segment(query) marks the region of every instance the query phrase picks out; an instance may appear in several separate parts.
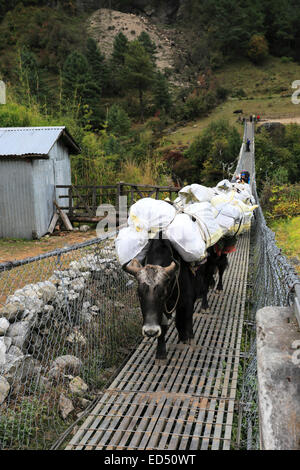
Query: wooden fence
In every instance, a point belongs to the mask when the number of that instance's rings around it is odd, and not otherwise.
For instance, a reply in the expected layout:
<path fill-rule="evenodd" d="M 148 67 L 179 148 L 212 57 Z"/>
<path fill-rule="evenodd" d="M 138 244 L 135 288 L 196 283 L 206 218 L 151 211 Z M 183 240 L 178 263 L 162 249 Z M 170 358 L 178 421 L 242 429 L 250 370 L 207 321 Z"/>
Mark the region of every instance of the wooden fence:
<path fill-rule="evenodd" d="M 76 221 L 81 222 L 98 222 L 103 217 L 97 217 L 97 209 L 100 205 L 107 204 L 113 205 L 116 209 L 118 215 L 119 201 L 120 196 L 127 196 L 127 207 L 129 207 L 140 198 L 149 197 L 155 197 L 155 199 L 163 199 L 167 197 L 172 201 L 176 196 L 181 187 L 142 185 L 123 182 L 119 182 L 114 185 L 87 186 L 59 185 L 55 187 L 67 190 L 65 195 L 61 195 L 58 202 L 60 209 L 66 211 L 69 218 L 72 222 Z"/>

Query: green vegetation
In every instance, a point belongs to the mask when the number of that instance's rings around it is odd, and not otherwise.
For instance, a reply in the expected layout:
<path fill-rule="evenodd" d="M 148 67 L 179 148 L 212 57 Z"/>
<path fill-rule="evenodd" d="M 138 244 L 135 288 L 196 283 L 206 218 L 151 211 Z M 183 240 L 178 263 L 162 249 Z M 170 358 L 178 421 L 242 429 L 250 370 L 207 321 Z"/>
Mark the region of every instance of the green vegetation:
<path fill-rule="evenodd" d="M 235 127 L 229 125 L 228 121 L 218 120 L 211 123 L 202 133 L 197 136 L 187 150 L 181 153 L 172 151 L 166 154 L 167 161 L 176 174 L 182 181 L 187 180 L 191 181 L 196 180 L 207 186 L 213 186 L 219 179 L 230 177 L 230 172 L 235 165 L 241 142 L 239 134 Z"/>
<path fill-rule="evenodd" d="M 159 71 L 156 64 L 158 48 L 145 31 L 131 41 L 122 32 L 116 33 L 111 56 L 104 57 L 98 44 L 87 33 L 88 12 L 83 4 L 72 0 L 55 2 L 28 0 L 12 0 L 7 2 L 0 1 L 0 45 L 1 63 L 0 78 L 4 79 L 8 87 L 8 104 L 0 109 L 0 126 L 66 125 L 83 149 L 81 155 L 72 158 L 73 182 L 77 184 L 113 183 L 120 179 L 151 184 L 168 184 L 189 182 L 195 178 L 205 184 L 213 184 L 218 178 L 230 175 L 231 167 L 237 155 L 242 128 L 236 121 L 235 109 L 243 109 L 245 115 L 252 113 L 275 115 L 279 112 L 289 113 L 298 111 L 291 101 L 290 83 L 300 75 L 300 65 L 294 62 L 297 58 L 297 27 L 300 10 L 291 0 L 264 3 L 234 0 L 229 2 L 193 0 L 181 8 L 180 22 L 169 27 L 180 26 L 190 46 L 190 63 L 186 64 L 192 78 L 186 87 L 176 87 L 169 82 L 169 75 Z M 289 182 L 298 177 L 295 165 L 298 144 L 294 141 L 276 154 L 276 177 L 284 178 L 287 169 Z M 265 153 L 274 149 L 263 133 L 258 139 L 258 152 L 262 160 Z M 111 1 L 111 6 L 128 12 L 129 2 Z M 264 160 L 259 177 L 263 180 L 268 169 Z M 186 124 L 170 134 L 167 129 L 179 123 Z M 293 6 L 293 21 L 287 14 Z M 290 154 L 287 167 L 282 162 Z M 276 59 L 269 54 L 285 56 Z"/>
<path fill-rule="evenodd" d="M 300 261 L 300 216 L 287 219 L 281 219 L 277 221 L 273 221 L 270 225 L 276 236 L 276 242 L 279 248 L 281 248 L 284 254 L 289 257 L 297 257 Z M 297 264 L 296 267 L 298 274 L 300 274 L 300 265 Z"/>
<path fill-rule="evenodd" d="M 270 130 L 264 129 L 259 133 L 256 134 L 255 144 L 256 156 L 256 172 L 259 188 L 263 188 L 264 183 L 267 182 L 274 184 L 295 183 L 300 180 L 300 126 L 296 124 L 292 124 L 285 126 L 273 126 Z"/>
<path fill-rule="evenodd" d="M 190 34 L 194 39 L 191 48 L 191 58 L 194 63 L 201 61 L 203 65 L 218 66 L 237 58 L 250 56 L 256 62 L 266 57 L 268 49 L 273 56 L 287 56 L 299 61 L 300 4 L 293 0 L 267 0 L 263 2 L 256 0 L 229 0 L 225 2 L 221 0 L 208 0 L 204 2 L 199 0 L 192 0 L 181 6 L 181 24 L 190 29 Z"/>

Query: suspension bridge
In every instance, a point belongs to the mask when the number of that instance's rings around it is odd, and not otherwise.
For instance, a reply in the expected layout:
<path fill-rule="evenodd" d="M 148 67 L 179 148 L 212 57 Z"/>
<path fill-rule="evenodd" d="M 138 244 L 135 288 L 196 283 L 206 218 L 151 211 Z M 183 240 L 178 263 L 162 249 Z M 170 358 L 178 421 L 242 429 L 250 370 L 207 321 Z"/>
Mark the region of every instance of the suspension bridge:
<path fill-rule="evenodd" d="M 167 342 L 168 357 L 164 365 L 155 364 L 155 343 L 144 339 L 119 374 L 111 384 L 65 448 L 69 450 L 177 450 L 231 449 L 233 419 L 237 408 L 237 386 L 246 297 L 250 239 L 250 232 L 239 236 L 236 252 L 229 255 L 229 268 L 226 272 L 224 280 L 224 290 L 221 294 L 212 289 L 209 296 L 210 313 L 201 313 L 200 301 L 195 305 L 194 322 L 195 341 L 193 346 L 177 344 L 177 333 L 173 323 L 169 328 Z M 251 142 L 250 152 L 247 151 L 243 142 L 236 171 L 247 170 L 254 176 L 254 125 L 249 122 L 245 125 L 244 142 L 248 137 Z"/>

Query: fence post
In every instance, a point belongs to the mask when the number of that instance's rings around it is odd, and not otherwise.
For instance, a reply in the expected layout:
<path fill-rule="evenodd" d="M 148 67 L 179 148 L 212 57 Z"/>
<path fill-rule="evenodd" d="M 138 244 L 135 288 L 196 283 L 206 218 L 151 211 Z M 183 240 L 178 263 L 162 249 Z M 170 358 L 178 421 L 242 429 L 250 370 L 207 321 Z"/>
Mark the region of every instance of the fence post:
<path fill-rule="evenodd" d="M 122 197 L 123 191 L 124 182 L 119 182 L 117 183 L 116 200 L 116 225 L 117 227 L 119 226 L 120 200 L 121 195 Z"/>
<path fill-rule="evenodd" d="M 72 186 L 68 188 L 69 204 L 68 218 L 69 216 L 70 220 L 73 216 L 73 188 Z"/>

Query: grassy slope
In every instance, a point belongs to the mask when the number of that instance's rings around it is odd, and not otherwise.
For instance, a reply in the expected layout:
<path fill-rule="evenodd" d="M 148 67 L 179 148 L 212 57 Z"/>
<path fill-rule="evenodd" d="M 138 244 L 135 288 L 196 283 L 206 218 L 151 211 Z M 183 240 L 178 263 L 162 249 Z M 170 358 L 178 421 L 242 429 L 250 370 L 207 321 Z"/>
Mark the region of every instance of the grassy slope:
<path fill-rule="evenodd" d="M 213 120 L 221 118 L 227 119 L 232 124 L 236 124 L 238 129 L 242 134 L 242 126 L 237 123 L 237 115 L 232 113 L 235 110 L 242 109 L 246 117 L 252 114 L 260 114 L 263 119 L 269 118 L 288 117 L 300 117 L 300 105 L 296 105 L 291 102 L 291 96 L 294 90 L 290 87 L 293 81 L 300 78 L 300 65 L 292 62 L 284 63 L 279 58 L 270 58 L 263 66 L 256 66 L 248 61 L 242 61 L 238 63 L 227 65 L 214 74 L 219 84 L 230 91 L 230 95 L 235 95 L 238 90 L 244 90 L 246 96 L 242 98 L 234 98 L 230 96 L 227 101 L 212 111 L 209 116 L 197 120 L 179 128 L 171 134 L 164 137 L 161 142 L 162 147 L 169 146 L 187 145 L 191 143 L 194 137 L 200 133 Z"/>
<path fill-rule="evenodd" d="M 277 245 L 287 257 L 297 257 L 300 261 L 300 217 L 295 217 L 291 219 L 282 219 L 278 221 L 271 224 L 271 228 L 275 233 L 276 237 Z M 299 275 L 300 273 L 300 265 L 296 265 L 296 269 Z"/>

